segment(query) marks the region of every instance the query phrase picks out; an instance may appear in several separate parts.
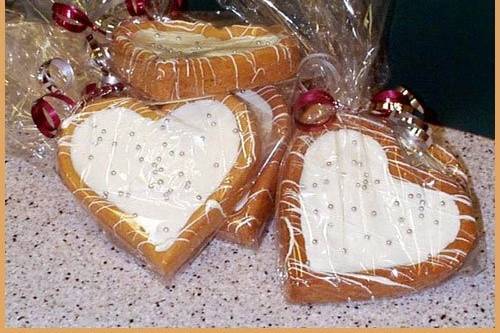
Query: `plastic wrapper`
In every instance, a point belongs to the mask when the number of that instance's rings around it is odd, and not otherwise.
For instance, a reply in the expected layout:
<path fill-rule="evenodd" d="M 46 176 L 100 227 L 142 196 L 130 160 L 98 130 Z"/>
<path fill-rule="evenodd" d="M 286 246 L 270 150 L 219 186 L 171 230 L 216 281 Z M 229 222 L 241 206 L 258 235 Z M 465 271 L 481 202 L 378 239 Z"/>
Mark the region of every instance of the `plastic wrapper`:
<path fill-rule="evenodd" d="M 79 202 L 91 212 L 103 228 L 146 261 L 157 271 L 168 278 L 203 248 L 224 222 L 226 214 L 238 203 L 240 189 L 246 186 L 258 171 L 261 143 L 257 134 L 257 123 L 254 116 L 240 99 L 232 95 L 228 95 L 189 102 L 176 102 L 154 107 L 132 98 L 122 97 L 100 99 L 89 103 L 62 124 L 57 161 L 59 173 L 64 183 L 73 193 Z"/>
<path fill-rule="evenodd" d="M 422 120 L 424 109 L 407 89 L 389 90 L 373 96 L 387 74 L 381 54 L 380 42 L 388 4 L 384 1 L 309 1 L 242 0 L 220 2 L 247 21 L 270 20 L 284 25 L 297 37 L 308 54 L 299 67 L 295 88 L 291 94 L 292 110 L 297 128 L 282 162 L 277 200 L 276 222 L 281 255 L 280 268 L 287 300 L 298 303 L 351 301 L 403 295 L 440 283 L 457 272 L 472 255 L 481 229 L 476 220 L 466 174 L 459 162 L 451 153 L 434 142 L 429 126 Z"/>
<path fill-rule="evenodd" d="M 37 19 L 29 20 L 38 24 L 43 35 L 50 31 L 50 41 L 33 47 L 47 52 L 47 56 L 37 58 L 19 78 L 14 75 L 16 65 L 26 60 L 29 46 L 23 47 L 13 31 L 8 41 L 11 57 L 9 89 L 28 82 L 34 89 L 24 97 L 12 95 L 11 104 L 24 100 L 23 110 L 26 119 L 33 118 L 34 122 L 19 127 L 19 135 L 25 135 L 28 129 L 48 147 L 56 147 L 57 170 L 63 183 L 109 236 L 168 279 L 203 249 L 215 236 L 253 248 L 257 247 L 266 224 L 273 212 L 279 165 L 291 135 L 291 120 L 286 99 L 275 85 L 294 76 L 302 55 L 297 40 L 278 26 L 228 25 L 222 22 L 184 21 L 155 16 L 123 19 L 112 32 L 100 15 L 94 14 L 89 7 L 80 13 L 69 7 L 59 6 L 58 22 L 73 32 L 66 31 Z M 123 9 L 106 8 L 106 22 L 115 22 L 123 13 Z M 80 42 L 81 49 L 73 50 L 65 36 Z M 47 18 L 41 5 L 38 16 Z M 12 121 L 20 121 L 18 115 L 12 113 Z"/>
<path fill-rule="evenodd" d="M 62 88 L 66 90 L 68 97 L 77 98 L 87 82 L 97 81 L 101 74 L 89 64 L 89 51 L 83 35 L 77 35 L 47 23 L 41 17 L 26 17 L 24 13 L 16 11 L 7 11 L 6 26 L 6 107 L 7 153 L 26 157 L 35 156 L 40 159 L 51 155 L 55 147 L 54 142 L 44 137 L 37 129 L 31 118 L 30 110 L 34 101 L 47 92 L 45 87 L 41 85 L 38 79 L 39 67 L 45 62 L 55 58 L 65 59 L 72 67 L 73 73 L 71 79 L 65 76 L 54 77 Z M 67 116 L 71 110 L 62 108 L 62 116 Z"/>

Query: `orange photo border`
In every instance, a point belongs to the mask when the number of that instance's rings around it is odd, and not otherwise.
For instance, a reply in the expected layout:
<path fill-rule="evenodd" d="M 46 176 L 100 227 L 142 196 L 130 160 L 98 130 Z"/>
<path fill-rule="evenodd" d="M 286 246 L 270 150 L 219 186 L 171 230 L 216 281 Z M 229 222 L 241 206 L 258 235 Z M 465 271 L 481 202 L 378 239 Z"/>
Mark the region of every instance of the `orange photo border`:
<path fill-rule="evenodd" d="M 3 223 L 0 235 L 0 254 L 2 262 L 0 269 L 0 273 L 1 291 L 0 296 L 1 300 L 0 309 L 1 313 L 0 318 L 0 332 L 49 332 L 53 333 L 62 332 L 137 332 L 141 333 L 146 332 L 157 332 L 161 331 L 176 332 L 200 332 L 205 331 L 222 332 L 255 332 L 259 331 L 272 332 L 312 332 L 316 333 L 325 332 L 350 331 L 348 332 L 365 331 L 369 329 L 358 328 L 330 328 L 318 329 L 306 328 L 302 329 L 284 328 L 263 329 L 251 328 L 236 329 L 226 328 L 201 328 L 197 329 L 189 328 L 146 328 L 142 329 L 138 328 L 31 328 L 6 328 L 5 291 L 6 274 L 5 269 L 5 223 Z M 0 25 L 1 39 L 0 48 L 1 52 L 0 67 L 0 72 L 5 83 L 5 1 L 0 2 Z M 1 133 L 0 140 L 2 161 L 5 160 L 5 85 L 0 86 L 0 95 L 2 99 L 3 112 L 1 112 Z M 369 330 L 372 332 L 425 332 L 431 328 L 375 328 Z M 495 332 L 500 330 L 496 328 L 479 328 L 475 329 L 467 328 L 443 328 L 438 331 L 455 332 L 459 331 L 468 332 Z M 500 96 L 500 89 L 495 89 L 495 137 L 499 137 L 500 131 L 498 120 L 500 113 L 498 101 Z M 495 6 L 495 42 L 495 59 L 499 53 L 499 45 L 496 40 L 500 34 L 500 25 L 497 19 L 500 15 L 500 6 Z M 1 164 L 0 171 L 2 178 L 2 184 L 0 191 L 2 202 L 5 200 L 5 164 Z M 495 295 L 500 281 L 500 270 L 499 265 L 495 265 Z M 500 72 L 499 67 L 495 64 L 495 85 L 500 87 Z M 500 171 L 498 167 L 498 161 L 495 159 L 495 177 L 498 179 L 500 175 Z M 5 202 L 0 210 L 1 221 L 5 221 Z M 499 256 L 500 250 L 497 240 L 495 238 L 495 258 Z M 499 314 L 497 300 L 495 297 L 495 324 Z M 495 199 L 497 202 L 499 189 L 495 187 Z M 495 156 L 500 152 L 498 145 L 495 145 Z M 495 206 L 495 216 L 498 216 L 500 209 Z M 497 233 L 497 227 L 494 232 Z"/>

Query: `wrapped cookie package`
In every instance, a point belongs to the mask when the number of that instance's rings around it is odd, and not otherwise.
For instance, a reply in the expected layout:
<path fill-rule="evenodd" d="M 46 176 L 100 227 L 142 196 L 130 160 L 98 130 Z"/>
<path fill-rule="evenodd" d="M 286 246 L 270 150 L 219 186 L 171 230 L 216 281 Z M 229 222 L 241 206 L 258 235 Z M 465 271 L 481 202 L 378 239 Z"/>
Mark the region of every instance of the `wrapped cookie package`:
<path fill-rule="evenodd" d="M 276 27 L 241 25 L 217 27 L 209 23 L 172 20 L 164 22 L 135 18 L 122 21 L 112 34 L 98 35 L 85 30 L 77 34 L 63 30 L 64 34 L 80 36 L 85 51 L 80 62 L 92 67 L 99 74 L 95 78 L 101 82 L 86 81 L 62 52 L 39 64 L 38 76 L 25 78 L 31 83 L 40 85 L 39 97 L 46 88 L 47 94 L 36 101 L 31 111 L 36 126 L 32 132 L 37 134 L 36 128 L 51 139 L 43 138 L 52 147 L 55 143 L 57 170 L 64 184 L 111 238 L 143 260 L 155 271 L 169 279 L 215 237 L 257 249 L 264 230 L 274 211 L 274 199 L 280 162 L 291 134 L 291 120 L 286 99 L 275 85 L 294 76 L 300 59 L 298 44 L 294 38 Z M 87 86 L 74 85 L 82 80 Z"/>
<path fill-rule="evenodd" d="M 58 17 L 73 33 L 37 19 L 36 30 L 51 32 L 32 41 L 18 38 L 32 32 L 31 18 L 18 19 L 7 31 L 9 47 L 24 43 L 43 56 L 35 67 L 18 73 L 14 69 L 28 57 L 18 46 L 7 61 L 8 128 L 18 144 L 12 151 L 47 156 L 40 147 L 55 151 L 59 176 L 81 205 L 89 211 L 106 233 L 166 278 L 170 278 L 215 237 L 257 250 L 268 221 L 275 215 L 281 259 L 279 265 L 287 297 L 291 302 L 330 302 L 396 296 L 436 284 L 457 271 L 474 248 L 480 229 L 475 221 L 466 174 L 454 156 L 433 141 L 427 125 L 419 118 L 416 101 L 407 90 L 397 90 L 409 103 L 382 98 L 371 105 L 370 99 L 387 74 L 379 46 L 387 9 L 385 1 L 279 1 L 241 0 L 219 2 L 237 14 L 239 23 L 194 20 L 188 14 L 171 20 L 158 12 L 127 7 L 119 1 L 103 1 L 100 6 L 85 8 L 91 22 L 65 21 L 63 5 Z M 32 4 L 50 20 L 51 11 L 43 2 Z M 30 116 L 41 123 L 25 125 Z M 32 109 L 29 104 L 44 93 Z"/>
<path fill-rule="evenodd" d="M 287 300 L 296 303 L 333 302 L 370 299 L 403 295 L 440 283 L 458 271 L 471 256 L 480 234 L 480 227 L 476 220 L 466 174 L 459 162 L 449 151 L 434 143 L 430 128 L 423 120 L 424 109 L 410 92 L 403 88 L 384 91 L 371 98 L 380 87 L 387 74 L 380 43 L 387 10 L 387 1 L 268 1 L 220 1 L 249 21 L 262 15 L 286 26 L 298 39 L 308 54 L 299 66 L 295 87 L 290 103 L 297 128 L 283 159 L 277 195 L 276 224 L 280 249 L 280 268 Z"/>

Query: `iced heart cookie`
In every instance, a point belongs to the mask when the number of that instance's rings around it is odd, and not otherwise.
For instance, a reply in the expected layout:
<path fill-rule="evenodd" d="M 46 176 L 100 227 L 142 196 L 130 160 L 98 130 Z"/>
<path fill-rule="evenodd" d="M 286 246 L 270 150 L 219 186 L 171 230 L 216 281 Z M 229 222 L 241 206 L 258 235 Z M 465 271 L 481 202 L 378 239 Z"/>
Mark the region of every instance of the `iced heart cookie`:
<path fill-rule="evenodd" d="M 471 201 L 465 184 L 466 180 L 457 160 L 439 146 L 432 146 L 431 153 L 447 170 L 453 170 L 450 174 L 412 166 L 405 162 L 404 153 L 389 127 L 369 119 L 347 114 L 339 114 L 335 123 L 329 126 L 328 130 L 297 135 L 292 141 L 289 153 L 285 157 L 279 194 L 278 229 L 287 298 L 293 302 L 326 302 L 356 300 L 399 295 L 419 290 L 444 280 L 462 266 L 465 258 L 474 247 L 477 231 Z"/>
<path fill-rule="evenodd" d="M 87 105 L 78 113 L 64 122 L 59 146 L 58 159 L 59 173 L 64 183 L 84 206 L 95 216 L 101 226 L 128 248 L 138 253 L 156 270 L 169 278 L 184 263 L 193 257 L 209 240 L 223 223 L 226 212 L 232 212 L 239 199 L 238 192 L 254 175 L 260 163 L 260 148 L 253 117 L 243 102 L 232 95 L 188 102 L 171 104 L 168 109 L 155 110 L 132 98 L 116 98 L 103 100 Z"/>
<path fill-rule="evenodd" d="M 236 93 L 238 97 L 244 100 L 256 116 L 258 125 L 258 131 L 262 144 L 263 157 L 259 172 L 250 189 L 246 189 L 234 212 L 227 217 L 225 226 L 218 231 L 218 238 L 231 241 L 249 247 L 258 247 L 262 232 L 267 222 L 274 210 L 274 199 L 280 162 L 288 143 L 291 131 L 289 114 L 287 105 L 282 95 L 274 86 L 265 86 L 254 91 L 248 90 Z"/>
<path fill-rule="evenodd" d="M 124 80 L 146 97 L 163 101 L 195 97 L 227 92 L 236 89 L 247 89 L 273 83 L 287 79 L 294 75 L 300 58 L 298 43 L 293 37 L 274 27 L 269 28 L 237 25 L 222 28 L 218 28 L 208 23 L 197 22 L 171 21 L 165 23 L 152 21 L 137 23 L 124 23 L 115 30 L 111 47 L 113 67 L 115 72 Z"/>

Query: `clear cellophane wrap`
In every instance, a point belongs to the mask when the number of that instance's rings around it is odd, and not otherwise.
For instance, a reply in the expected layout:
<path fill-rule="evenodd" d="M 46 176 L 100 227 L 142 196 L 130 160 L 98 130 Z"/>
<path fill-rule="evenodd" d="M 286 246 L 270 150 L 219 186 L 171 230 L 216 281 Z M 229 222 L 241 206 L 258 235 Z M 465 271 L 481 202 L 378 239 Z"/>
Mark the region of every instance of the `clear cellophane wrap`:
<path fill-rule="evenodd" d="M 291 302 L 334 302 L 396 296 L 418 291 L 446 280 L 459 270 L 477 272 L 482 268 L 476 254 L 482 229 L 477 220 L 466 172 L 459 161 L 446 149 L 436 143 L 429 126 L 416 117 L 421 106 L 403 106 L 388 117 L 372 112 L 371 97 L 383 85 L 388 73 L 381 48 L 381 43 L 389 2 L 376 0 L 312 1 L 286 0 L 220 0 L 221 4 L 248 22 L 269 22 L 283 25 L 298 38 L 307 55 L 299 67 L 297 79 L 289 95 L 298 128 L 293 136 L 282 164 L 277 198 L 276 221 L 280 250 L 280 270 L 287 297 Z M 326 106 L 322 102 L 299 104 L 308 99 L 329 100 L 325 93 L 335 99 Z"/>
<path fill-rule="evenodd" d="M 258 246 L 264 229 L 273 212 L 279 165 L 291 135 L 291 120 L 286 100 L 276 85 L 279 81 L 248 85 L 238 81 L 238 75 L 264 82 L 262 65 L 269 65 L 255 54 L 256 60 L 248 57 L 251 73 L 237 66 L 240 62 L 232 52 L 218 56 L 233 68 L 234 85 L 213 94 L 197 89 L 195 98 L 185 95 L 159 99 L 142 91 L 126 80 L 124 90 L 111 96 L 88 96 L 82 93 L 89 83 L 99 83 L 103 75 L 92 54 L 87 37 L 91 32 L 101 45 L 111 46 L 121 26 L 148 24 L 155 26 L 181 27 L 180 30 L 197 25 L 212 25 L 212 31 L 249 31 L 240 20 L 222 15 L 208 16 L 209 23 L 206 15 L 186 13 L 184 22 L 167 19 L 153 22 L 144 17 L 128 18 L 121 3 L 120 8 L 92 6 L 95 2 L 64 1 L 85 11 L 91 20 L 97 20 L 104 15 L 111 22 L 123 18 L 117 30 L 102 36 L 88 29 L 80 33 L 70 32 L 55 25 L 51 18 L 50 6 L 43 2 L 29 1 L 23 4 L 14 3 L 7 21 L 7 126 L 9 133 L 9 154 L 26 158 L 39 157 L 37 167 L 52 166 L 51 160 L 57 160 L 57 171 L 62 181 L 82 206 L 88 210 L 107 234 L 166 278 L 171 278 L 183 265 L 191 260 L 215 237 L 253 248 Z M 68 107 L 56 100 L 49 100 L 61 119 L 61 125 L 53 139 L 45 138 L 33 123 L 30 112 L 33 102 L 48 92 L 39 81 L 39 67 L 55 57 L 64 60 L 74 71 L 71 80 L 54 70 L 52 78 L 63 93 L 77 102 L 75 107 Z M 200 68 L 210 77 L 219 75 L 219 69 L 205 59 L 199 62 L 191 61 L 189 53 L 183 52 L 182 59 L 176 60 L 180 53 L 168 53 L 170 63 L 188 63 L 194 67 L 183 73 L 195 80 L 193 73 Z M 111 58 L 106 60 L 113 67 L 108 75 L 126 79 L 120 73 L 135 72 L 137 64 L 133 58 L 118 65 L 114 58 L 116 50 L 111 47 Z M 179 38 L 151 41 L 154 46 L 161 45 L 167 50 L 180 46 L 195 49 L 198 45 L 184 33 Z M 288 36 L 267 27 L 255 29 L 256 34 L 265 34 L 262 43 L 251 45 L 251 49 L 267 48 L 266 41 L 278 42 Z M 294 72 L 300 55 L 284 49 L 286 45 L 281 48 L 283 73 Z M 144 79 L 153 84 L 158 80 L 162 67 L 157 74 L 144 73 Z M 137 47 L 150 47 L 145 39 L 143 35 Z M 232 28 L 227 25 L 236 21 L 240 25 Z"/>
<path fill-rule="evenodd" d="M 30 110 L 33 102 L 47 92 L 37 78 L 38 69 L 44 62 L 54 58 L 64 58 L 72 65 L 75 73 L 75 80 L 70 84 L 61 77 L 59 81 L 65 86 L 68 95 L 74 98 L 78 97 L 85 84 L 98 78 L 100 74 L 88 64 L 89 57 L 84 35 L 77 35 L 48 23 L 46 16 L 42 17 L 31 12 L 26 12 L 7 10 L 6 17 L 6 108 L 7 153 L 28 158 L 41 167 L 39 159 L 43 159 L 54 151 L 55 142 L 44 137 L 37 129 L 31 118 Z M 61 108 L 65 115 L 69 115 L 69 109 Z"/>

